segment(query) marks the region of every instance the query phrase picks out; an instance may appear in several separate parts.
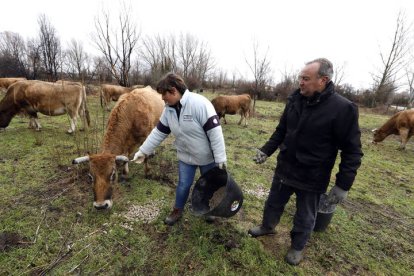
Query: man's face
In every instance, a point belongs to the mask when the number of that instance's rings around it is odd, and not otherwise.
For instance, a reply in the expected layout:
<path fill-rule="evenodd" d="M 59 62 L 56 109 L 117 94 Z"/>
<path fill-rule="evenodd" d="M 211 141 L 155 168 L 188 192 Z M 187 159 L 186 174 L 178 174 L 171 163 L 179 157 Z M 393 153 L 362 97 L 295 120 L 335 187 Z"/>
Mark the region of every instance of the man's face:
<path fill-rule="evenodd" d="M 326 76 L 320 76 L 318 75 L 318 71 L 320 66 L 319 63 L 315 62 L 307 65 L 303 68 L 299 76 L 299 78 L 300 92 L 303 96 L 308 97 L 312 96 L 315 92 L 322 92 L 325 88 L 328 81 L 328 77 Z"/>
<path fill-rule="evenodd" d="M 173 87 L 171 91 L 168 91 L 162 94 L 162 98 L 164 102 L 170 106 L 177 104 L 177 102 L 181 99 L 181 95 L 178 91 L 178 90 L 174 88 Z"/>

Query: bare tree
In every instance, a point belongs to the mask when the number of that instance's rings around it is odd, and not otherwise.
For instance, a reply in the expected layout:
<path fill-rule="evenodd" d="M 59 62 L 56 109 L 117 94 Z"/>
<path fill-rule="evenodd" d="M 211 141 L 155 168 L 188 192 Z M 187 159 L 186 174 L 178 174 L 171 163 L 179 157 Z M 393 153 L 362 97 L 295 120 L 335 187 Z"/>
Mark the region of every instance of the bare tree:
<path fill-rule="evenodd" d="M 195 62 L 194 62 L 191 75 L 200 81 L 202 86 L 206 81 L 207 75 L 207 74 L 212 71 L 212 70 L 215 66 L 214 61 L 211 54 L 211 50 L 208 48 L 206 43 L 202 42 L 199 44 L 199 48 L 195 57 Z"/>
<path fill-rule="evenodd" d="M 345 65 L 344 63 L 339 66 L 335 66 L 334 70 L 333 81 L 334 84 L 339 87 L 340 85 L 341 87 L 342 83 L 345 73 Z"/>
<path fill-rule="evenodd" d="M 118 21 L 119 25 L 117 29 L 111 24 L 109 12 L 102 11 L 102 16 L 95 19 L 96 36 L 94 37 L 94 41 L 99 50 L 103 55 L 113 76 L 121 86 L 130 86 L 129 75 L 131 68 L 132 57 L 140 37 L 140 33 L 138 32 L 134 23 L 131 18 L 131 14 L 132 10 L 124 5 L 122 10 L 118 16 Z"/>
<path fill-rule="evenodd" d="M 186 79 L 188 78 L 191 70 L 191 66 L 193 66 L 197 52 L 199 43 L 198 39 L 192 35 L 187 33 L 186 35 L 182 34 L 180 34 L 180 36 L 178 40 L 178 63 L 182 72 L 181 71 L 182 76 Z"/>
<path fill-rule="evenodd" d="M 69 44 L 66 53 L 66 59 L 68 64 L 69 70 L 73 75 L 76 74 L 77 79 L 82 80 L 86 79 L 85 78 L 85 74 L 88 61 L 88 55 L 84 50 L 82 42 L 79 42 L 74 39 L 72 39 Z"/>
<path fill-rule="evenodd" d="M 412 108 L 414 105 L 414 71 L 412 71 L 406 70 L 406 74 L 408 87 L 408 91 L 409 97 L 408 104 L 407 108 Z"/>
<path fill-rule="evenodd" d="M 253 43 L 253 59 L 249 61 L 245 56 L 245 60 L 250 70 L 253 75 L 254 80 L 253 95 L 253 114 L 255 113 L 255 109 L 256 99 L 260 97 L 261 92 L 265 90 L 269 75 L 271 72 L 271 65 L 270 60 L 268 56 L 269 47 L 266 52 L 262 56 L 259 50 L 259 43 L 255 40 Z"/>
<path fill-rule="evenodd" d="M 391 46 L 387 54 L 380 51 L 380 56 L 382 65 L 381 66 L 377 73 L 372 74 L 374 83 L 375 99 L 374 106 L 379 103 L 386 104 L 391 100 L 394 93 L 398 88 L 399 73 L 406 63 L 405 58 L 409 50 L 409 44 L 408 35 L 410 27 L 406 27 L 405 17 L 403 13 L 400 11 L 397 17 L 395 30 L 393 36 Z"/>
<path fill-rule="evenodd" d="M 157 35 L 152 37 L 148 36 L 143 39 L 142 44 L 142 48 L 140 52 L 140 56 L 148 68 L 150 73 L 151 83 L 161 78 L 161 76 L 168 72 L 175 71 L 177 67 L 176 60 L 176 44 L 175 39 L 171 34 L 168 38 L 159 36 L 161 35 Z"/>
<path fill-rule="evenodd" d="M 99 83 L 106 82 L 111 82 L 112 80 L 112 74 L 110 68 L 106 64 L 106 60 L 102 57 L 94 57 L 93 60 L 93 69 L 91 77 L 93 79 L 98 79 Z"/>
<path fill-rule="evenodd" d="M 23 39 L 19 34 L 11 32 L 2 32 L 0 35 L 0 76 L 20 76 L 27 77 L 26 54 L 26 50 L 25 43 Z"/>
<path fill-rule="evenodd" d="M 281 72 L 282 76 L 280 82 L 275 85 L 274 90 L 275 97 L 279 100 L 284 101 L 286 101 L 288 97 L 299 85 L 298 77 L 299 73 L 298 71 L 291 70 L 289 71 L 286 67 L 283 72 Z"/>
<path fill-rule="evenodd" d="M 43 14 L 39 16 L 38 21 L 40 29 L 39 32 L 39 48 L 41 56 L 41 61 L 44 67 L 47 79 L 50 81 L 56 81 L 58 78 L 58 72 L 61 66 L 61 44 L 55 29 L 50 23 L 46 16 Z"/>
<path fill-rule="evenodd" d="M 41 66 L 41 60 L 40 43 L 35 39 L 29 39 L 27 43 L 27 59 L 28 69 L 30 73 L 30 74 L 29 78 L 34 79 L 38 79 L 39 73 Z"/>

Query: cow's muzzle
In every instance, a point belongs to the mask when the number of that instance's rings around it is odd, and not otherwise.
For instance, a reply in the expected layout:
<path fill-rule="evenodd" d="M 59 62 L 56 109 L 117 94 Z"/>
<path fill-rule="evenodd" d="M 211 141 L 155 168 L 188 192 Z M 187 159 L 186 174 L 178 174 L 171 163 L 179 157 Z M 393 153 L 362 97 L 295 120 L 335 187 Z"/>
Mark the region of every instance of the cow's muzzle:
<path fill-rule="evenodd" d="M 112 206 L 112 200 L 106 200 L 102 202 L 96 202 L 96 200 L 93 204 L 94 207 L 98 210 L 103 210 L 110 209 Z"/>

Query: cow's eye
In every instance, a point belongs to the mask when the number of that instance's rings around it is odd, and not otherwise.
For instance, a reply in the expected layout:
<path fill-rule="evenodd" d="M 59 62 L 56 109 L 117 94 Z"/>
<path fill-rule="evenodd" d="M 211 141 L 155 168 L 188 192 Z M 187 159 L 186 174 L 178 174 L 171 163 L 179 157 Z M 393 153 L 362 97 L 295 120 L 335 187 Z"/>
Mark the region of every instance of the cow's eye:
<path fill-rule="evenodd" d="M 93 175 L 89 173 L 88 174 L 88 179 L 90 183 L 93 183 L 94 179 Z"/>
<path fill-rule="evenodd" d="M 115 181 L 116 177 L 116 171 L 117 170 L 113 169 L 111 174 L 110 177 L 110 181 L 113 182 Z"/>

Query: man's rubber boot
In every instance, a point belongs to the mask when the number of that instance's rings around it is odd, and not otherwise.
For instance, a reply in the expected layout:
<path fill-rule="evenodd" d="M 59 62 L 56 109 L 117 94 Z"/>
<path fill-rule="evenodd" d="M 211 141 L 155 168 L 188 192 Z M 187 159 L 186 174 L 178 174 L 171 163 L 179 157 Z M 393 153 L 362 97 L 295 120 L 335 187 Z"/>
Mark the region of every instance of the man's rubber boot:
<path fill-rule="evenodd" d="M 293 265 L 295 266 L 299 264 L 303 258 L 303 250 L 296 250 L 292 248 L 290 248 L 287 253 L 286 258 L 285 256 L 285 261 L 291 265 Z"/>
<path fill-rule="evenodd" d="M 257 226 L 248 230 L 248 234 L 249 234 L 253 237 L 257 237 L 265 235 L 274 235 L 276 233 L 274 229 L 271 229 L 265 228 L 262 226 Z"/>

